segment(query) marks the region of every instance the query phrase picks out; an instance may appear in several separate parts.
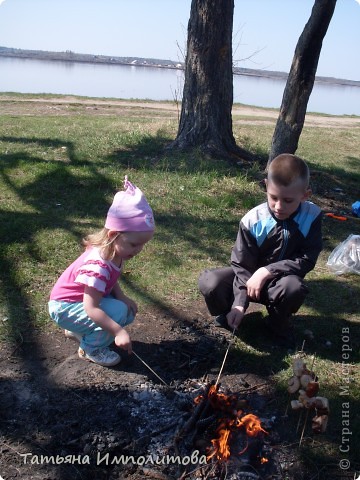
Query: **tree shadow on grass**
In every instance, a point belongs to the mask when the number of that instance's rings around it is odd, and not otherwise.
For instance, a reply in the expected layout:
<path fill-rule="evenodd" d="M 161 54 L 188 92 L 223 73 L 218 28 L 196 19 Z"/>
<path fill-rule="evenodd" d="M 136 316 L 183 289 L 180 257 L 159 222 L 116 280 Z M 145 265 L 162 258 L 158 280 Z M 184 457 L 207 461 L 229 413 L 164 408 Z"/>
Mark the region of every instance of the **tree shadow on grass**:
<path fill-rule="evenodd" d="M 343 360 L 342 353 L 349 353 L 347 363 L 357 364 L 360 360 L 360 332 L 358 316 L 360 309 L 360 285 L 354 284 L 340 283 L 335 277 L 334 279 L 312 280 L 305 280 L 310 292 L 303 307 L 294 315 L 294 324 L 296 343 L 296 350 L 303 350 L 308 354 L 316 354 L 316 358 L 328 360 L 341 364 Z M 287 349 L 274 347 L 264 324 L 264 318 L 267 314 L 264 306 L 262 312 L 255 312 L 245 316 L 244 321 L 239 330 L 239 338 L 253 348 L 271 355 L 271 367 L 276 371 L 282 369 L 277 364 L 282 358 Z M 311 307 L 317 314 L 306 314 L 306 307 Z M 329 299 L 336 299 L 336 301 L 329 301 Z M 355 320 L 350 321 L 349 316 Z"/>
<path fill-rule="evenodd" d="M 268 152 L 264 151 L 258 152 L 252 152 L 258 160 L 255 164 L 250 162 L 243 162 L 236 164 L 220 159 L 214 159 L 203 154 L 198 150 L 194 149 L 188 152 L 176 151 L 167 151 L 166 147 L 172 139 L 160 131 L 155 135 L 147 135 L 137 142 L 123 145 L 121 149 L 113 151 L 108 160 L 128 168 L 143 170 L 156 169 L 160 171 L 165 170 L 171 172 L 211 172 L 216 171 L 220 174 L 224 173 L 237 176 L 240 172 L 246 172 L 249 179 L 257 181 L 265 176 L 265 170 L 268 159 Z M 311 181 L 313 189 L 317 195 L 332 198 L 335 191 L 340 188 L 342 195 L 347 195 L 351 198 L 360 199 L 360 157 L 348 156 L 346 161 L 353 171 L 349 172 L 347 168 L 335 167 L 323 167 L 317 163 L 311 171 Z M 251 146 L 247 149 L 251 152 Z"/>
<path fill-rule="evenodd" d="M 41 360 L 43 353 L 37 340 L 36 323 L 30 308 L 26 287 L 17 276 L 16 266 L 7 256 L 7 246 L 12 245 L 20 250 L 26 248 L 33 259 L 41 264 L 42 258 L 32 244 L 37 233 L 58 228 L 65 229 L 78 239 L 82 228 L 69 217 L 74 216 L 85 218 L 89 217 L 90 224 L 98 222 L 94 217 L 105 215 L 108 206 L 104 201 L 105 192 L 112 190 L 111 184 L 103 173 L 94 164 L 80 163 L 88 169 L 86 177 L 74 175 L 66 162 L 49 162 L 24 152 L 12 155 L 1 155 L 1 175 L 5 184 L 29 210 L 23 213 L 2 210 L 1 257 L 2 269 L 0 274 L 5 302 L 10 313 L 10 322 L 21 317 L 20 327 L 14 323 L 14 330 L 19 329 L 24 341 L 31 346 L 31 352 L 19 348 L 16 353 L 22 362 L 21 367 L 32 378 L 45 378 L 48 370 Z M 185 241 L 189 248 L 198 249 L 201 255 L 211 255 L 216 261 L 223 262 L 223 253 L 219 253 L 214 246 L 205 244 L 201 236 L 205 234 L 212 235 L 217 227 L 229 241 L 235 238 L 237 226 L 228 221 L 218 222 L 194 217 L 168 214 L 158 218 L 164 229 L 164 239 L 168 231 L 175 230 L 177 236 Z M 146 169 L 155 168 L 189 172 L 199 169 L 196 155 L 187 160 L 182 156 L 163 159 L 141 158 L 149 151 L 148 138 L 143 144 L 125 154 L 117 152 L 108 162 L 114 161 L 132 168 Z M 205 343 L 216 352 L 213 356 L 213 365 L 218 366 L 226 346 L 222 337 L 215 338 L 207 335 L 203 328 L 199 328 L 188 316 L 178 315 L 171 305 L 166 305 L 161 296 L 148 296 L 139 283 L 127 284 L 143 298 L 163 311 L 169 312 L 175 323 L 182 323 L 192 329 L 191 350 Z M 285 353 L 275 352 L 271 355 L 265 352 L 267 364 L 254 352 L 248 350 L 238 353 L 231 349 L 225 372 L 235 374 L 245 370 L 268 373 L 270 368 L 276 372 L 284 367 L 283 361 Z M 51 170 L 43 172 L 30 184 L 19 186 L 12 180 L 11 169 L 20 166 L 22 162 L 36 166 L 45 164 Z M 314 297 L 314 309 L 320 312 L 324 321 L 323 328 L 327 328 L 326 320 L 329 313 L 328 296 L 324 296 L 324 301 Z M 229 167 L 203 158 L 201 168 L 229 172 Z M 184 345 L 175 340 L 164 343 L 164 356 L 175 349 L 179 354 Z M 85 396 L 93 396 L 94 407 L 100 406 L 95 386 L 85 392 Z M 67 143 L 70 165 L 77 162 L 74 145 Z M 341 304 L 354 305 L 354 297 L 359 298 L 357 287 Z M 337 298 L 338 283 L 325 284 L 319 280 L 318 290 L 323 285 L 333 290 L 333 298 Z M 64 146 L 64 141 L 45 139 L 43 146 Z M 61 395 L 60 389 L 49 380 L 43 385 Z M 206 371 L 210 365 L 199 363 L 196 375 Z M 25 431 L 18 429 L 13 439 L 20 442 Z M 56 432 L 45 422 L 44 431 L 56 437 Z M 27 433 L 29 449 L 38 441 Z M 319 352 L 326 358 L 335 358 L 334 352 Z M 335 318 L 338 328 L 349 322 Z M 71 413 L 69 421 L 77 422 L 76 411 Z M 154 154 L 163 140 L 158 138 L 153 150 Z M 22 139 L 26 142 L 42 142 L 42 139 Z M 24 426 L 26 423 L 26 416 L 35 413 L 30 410 L 24 413 Z M 190 373 L 180 372 L 178 376 L 182 379 Z M 60 478 L 68 478 L 67 474 L 60 472 Z M 254 324 L 259 323 L 261 318 L 255 316 Z M 150 348 L 155 356 L 156 346 Z M 331 312 L 332 318 L 338 314 Z M 145 348 L 138 343 L 137 348 Z M 53 448 L 50 441 L 49 450 Z M 351 313 L 348 309 L 343 312 Z"/>
<path fill-rule="evenodd" d="M 60 139 L 52 138 L 24 137 L 4 136 L 0 136 L 0 142 L 10 143 L 15 144 L 20 144 L 26 146 L 38 146 L 40 145 L 45 148 L 60 149 L 66 149 L 66 154 L 70 162 L 74 163 L 78 162 L 75 152 L 75 147 L 73 142 L 65 141 Z M 26 152 L 18 152 L 20 153 L 10 155 L 6 154 L 1 156 L 0 158 L 3 165 L 7 163 L 10 166 L 14 166 L 15 160 L 24 161 L 24 153 L 26 157 Z M 38 159 L 38 161 L 44 161 L 39 159 Z"/>
<path fill-rule="evenodd" d="M 18 411 L 22 413 L 15 422 L 13 414 L 17 409 L 10 408 L 5 417 L 6 433 L 13 446 L 23 442 L 24 448 L 36 455 L 44 454 L 81 453 L 71 446 L 83 433 L 90 430 L 95 435 L 110 424 L 114 415 L 107 416 L 106 408 L 86 430 L 79 420 L 79 409 L 91 417 L 91 409 L 98 409 L 102 399 L 96 386 L 80 391 L 69 388 L 62 389 L 57 385 L 56 378 L 50 378 L 47 364 L 43 361 L 48 354 L 39 340 L 39 331 L 28 291 L 29 285 L 23 281 L 17 268 L 16 258 L 28 255 L 41 270 L 44 260 L 36 245 L 35 237 L 44 231 L 50 235 L 54 229 L 62 229 L 78 239 L 83 232 L 81 227 L 74 218 L 88 218 L 88 225 L 95 225 L 98 217 L 105 215 L 108 207 L 104 201 L 105 192 L 112 189 L 107 177 L 95 166 L 86 162 L 77 162 L 74 146 L 67 143 L 67 150 L 71 152 L 68 161 L 47 161 L 25 151 L 14 154 L 0 155 L 0 175 L 5 185 L 19 201 L 13 211 L 4 208 L 0 210 L 0 218 L 2 222 L 0 259 L 2 267 L 0 274 L 3 300 L 8 313 L 8 323 L 11 337 L 17 342 L 13 360 L 26 377 L 26 381 L 9 380 L 2 384 L 2 402 L 11 401 L 21 389 L 25 398 L 27 394 L 32 401 Z M 178 233 L 194 249 L 199 248 L 199 241 L 194 230 L 197 219 L 192 217 L 169 216 L 158 219 L 163 223 L 165 231 L 174 228 L 178 228 Z M 205 331 L 193 329 L 193 336 L 187 346 L 191 351 L 205 343 L 212 354 L 212 361 L 217 364 L 222 352 L 217 350 L 218 344 L 222 345 L 221 340 L 207 335 Z M 163 311 L 168 311 L 176 323 L 189 322 L 163 302 L 161 295 L 146 299 Z M 61 401 L 81 395 L 91 399 L 90 404 L 80 401 L 77 409 L 70 410 L 64 415 L 60 407 Z M 22 139 L 6 138 L 6 141 L 31 144 L 32 142 L 49 147 L 65 146 L 63 141 L 47 139 Z M 84 478 L 77 467 L 54 466 L 57 477 L 66 480 L 71 472 L 73 478 Z M 15 179 L 23 164 L 25 168 L 33 167 L 35 180 L 23 184 Z M 175 350 L 180 355 L 185 343 L 176 341 L 163 341 L 163 362 L 170 351 Z M 198 375 L 208 370 L 209 362 L 200 360 L 192 371 Z M 70 167 L 75 164 L 87 168 L 85 176 L 74 174 Z M 114 411 L 114 402 L 121 393 L 118 389 L 109 402 L 109 391 L 107 401 Z M 130 367 L 135 371 L 144 371 L 144 366 L 132 361 Z M 150 357 L 158 355 L 158 345 L 151 345 L 149 353 Z M 107 478 L 108 473 L 97 469 L 96 478 Z M 146 293 L 135 283 L 139 296 L 146 297 Z M 134 342 L 141 353 L 146 347 L 139 342 Z M 189 372 L 180 372 L 178 378 L 183 379 Z M 225 220 L 221 226 L 226 232 L 229 228 Z M 36 400 L 34 392 L 37 388 L 41 397 Z M 134 423 L 129 419 L 128 429 L 134 428 Z M 66 437 L 66 429 L 73 434 L 72 438 Z M 44 308 L 47 296 L 49 292 L 44 292 Z M 203 348 L 205 359 L 209 358 L 205 348 Z M 216 251 L 209 249 L 209 254 L 216 255 Z M 68 429 L 59 424 L 68 422 Z M 35 388 L 29 390 L 28 382 Z M 181 234 L 178 226 L 181 222 L 182 228 Z M 79 424 L 79 428 L 69 428 Z M 10 397 L 4 394 L 10 391 Z"/>
<path fill-rule="evenodd" d="M 43 231 L 48 232 L 50 237 L 52 229 L 61 229 L 71 233 L 77 240 L 81 234 L 80 225 L 71 218 L 75 216 L 84 218 L 89 217 L 90 226 L 95 215 L 100 216 L 100 212 L 106 213 L 106 206 L 104 202 L 104 189 L 109 187 L 108 179 L 92 167 L 88 169 L 93 171 L 86 178 L 78 177 L 69 170 L 68 164 L 58 161 L 47 161 L 30 155 L 26 152 L 0 155 L 0 176 L 5 186 L 11 191 L 11 195 L 19 199 L 19 206 L 15 206 L 15 210 L 7 209 L 0 209 L 0 218 L 2 226 L 0 237 L 1 248 L 0 252 L 2 268 L 0 274 L 3 290 L 4 301 L 12 319 L 17 319 L 14 323 L 8 322 L 13 328 L 11 338 L 31 338 L 33 329 L 24 327 L 32 324 L 31 313 L 26 287 L 17 272 L 16 260 L 9 260 L 9 249 L 12 250 L 11 258 L 16 259 L 18 249 L 19 261 L 25 254 L 41 265 L 43 260 L 35 246 L 34 238 Z M 33 166 L 35 172 L 43 167 L 45 173 L 39 173 L 33 182 L 22 185 L 18 180 L 19 170 L 23 164 L 26 169 Z M 63 141 L 44 139 L 44 145 L 64 145 Z M 43 139 L 32 139 L 32 142 L 41 143 Z M 73 147 L 68 149 L 73 152 Z M 21 143 L 23 139 L 17 139 Z M 20 328 L 23 324 L 24 330 Z"/>
<path fill-rule="evenodd" d="M 202 153 L 197 149 L 193 149 L 189 151 L 166 150 L 166 146 L 173 140 L 159 131 L 157 135 L 153 136 L 145 136 L 135 144 L 131 143 L 123 145 L 121 149 L 114 150 L 108 158 L 110 161 L 121 165 L 126 168 L 131 168 L 137 170 L 143 170 L 156 169 L 160 171 L 191 173 L 200 171 L 205 173 L 217 171 L 219 174 L 232 172 L 235 174 L 246 169 L 251 172 L 254 166 L 249 162 L 235 163 L 225 159 L 215 159 Z M 265 160 L 261 164 L 265 167 Z M 257 174 L 256 179 L 260 178 Z"/>
<path fill-rule="evenodd" d="M 316 165 L 312 176 L 316 187 L 317 195 L 332 195 L 336 200 L 336 196 L 340 194 L 340 198 L 346 196 L 350 198 L 360 198 L 360 157 L 347 156 L 344 162 L 343 161 L 344 168 L 342 168 L 338 165 L 335 167 L 324 167 L 320 165 Z M 349 168 L 344 167 L 350 167 L 352 171 L 349 171 Z"/>
<path fill-rule="evenodd" d="M 345 342 L 347 343 L 351 349 L 349 362 L 355 363 L 360 361 L 360 353 L 359 349 L 360 343 L 359 315 L 360 309 L 360 286 L 358 282 L 348 282 L 350 276 L 356 281 L 355 274 L 344 278 L 335 277 L 318 280 L 311 280 L 307 281 L 310 292 L 306 303 L 319 314 L 312 316 L 302 316 L 300 311 L 300 316 L 304 329 L 309 329 L 313 331 L 314 335 L 314 341 L 308 341 L 308 348 L 312 348 L 319 357 L 342 363 L 342 350 Z M 344 340 L 345 336 L 349 338 L 346 342 Z"/>

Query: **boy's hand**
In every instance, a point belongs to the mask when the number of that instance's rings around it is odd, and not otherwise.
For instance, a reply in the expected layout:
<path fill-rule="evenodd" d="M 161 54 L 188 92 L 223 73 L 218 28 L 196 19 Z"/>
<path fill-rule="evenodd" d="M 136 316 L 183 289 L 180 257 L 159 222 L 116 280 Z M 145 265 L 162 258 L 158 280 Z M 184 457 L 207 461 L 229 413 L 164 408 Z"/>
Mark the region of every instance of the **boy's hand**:
<path fill-rule="evenodd" d="M 244 316 L 245 312 L 244 307 L 238 306 L 239 307 L 234 307 L 226 316 L 228 324 L 231 328 L 236 329 L 238 328 Z"/>
<path fill-rule="evenodd" d="M 247 293 L 250 298 L 256 300 L 260 300 L 260 292 L 266 281 L 270 279 L 272 275 L 265 267 L 261 267 L 256 271 L 254 273 L 249 279 L 246 284 L 247 288 Z"/>
<path fill-rule="evenodd" d="M 132 347 L 131 340 L 129 335 L 125 329 L 121 329 L 121 330 L 115 337 L 115 345 L 127 351 L 128 355 L 132 353 Z"/>

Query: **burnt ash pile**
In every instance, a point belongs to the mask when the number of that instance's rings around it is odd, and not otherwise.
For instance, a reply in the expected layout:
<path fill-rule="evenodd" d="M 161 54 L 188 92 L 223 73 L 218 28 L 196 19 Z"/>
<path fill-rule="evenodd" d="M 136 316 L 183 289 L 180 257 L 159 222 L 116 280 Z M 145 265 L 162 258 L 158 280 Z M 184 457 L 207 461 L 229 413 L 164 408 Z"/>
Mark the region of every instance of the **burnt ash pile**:
<path fill-rule="evenodd" d="M 222 412 L 199 407 L 194 401 L 210 388 L 196 379 L 165 387 L 134 375 L 133 381 L 128 386 L 127 391 L 113 383 L 104 387 L 98 384 L 95 394 L 84 389 L 71 389 L 68 394 L 64 391 L 48 391 L 45 398 L 40 390 L 37 394 L 23 385 L 21 402 L 17 401 L 11 405 L 12 395 L 8 399 L 8 412 L 3 412 L 2 423 L 1 452 L 4 478 L 23 478 L 23 470 L 27 472 L 26 478 L 53 479 L 73 478 L 122 479 L 158 478 L 167 480 L 185 478 L 192 480 L 206 478 L 218 479 L 225 478 L 241 479 L 252 478 L 282 478 L 282 466 L 271 446 L 280 440 L 276 430 L 277 417 L 262 417 L 261 410 L 268 402 L 259 392 L 236 395 L 245 410 L 257 414 L 268 434 L 259 441 L 240 434 L 232 439 L 231 450 L 244 452 L 240 455 L 233 454 L 229 460 L 222 461 L 217 458 L 207 459 Z M 259 463 L 259 456 L 268 458 L 266 464 Z"/>

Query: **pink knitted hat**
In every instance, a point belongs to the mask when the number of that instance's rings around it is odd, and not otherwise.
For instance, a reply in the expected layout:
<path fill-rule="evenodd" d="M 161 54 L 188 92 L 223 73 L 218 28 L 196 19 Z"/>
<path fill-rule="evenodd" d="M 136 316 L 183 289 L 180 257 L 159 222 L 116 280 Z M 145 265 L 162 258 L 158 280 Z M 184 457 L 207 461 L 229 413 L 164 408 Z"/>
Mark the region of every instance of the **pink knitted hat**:
<path fill-rule="evenodd" d="M 128 231 L 153 231 L 155 227 L 153 212 L 141 190 L 131 183 L 125 175 L 124 187 L 125 191 L 122 191 L 115 194 L 112 204 L 108 212 L 105 224 L 105 228 L 121 232 Z"/>

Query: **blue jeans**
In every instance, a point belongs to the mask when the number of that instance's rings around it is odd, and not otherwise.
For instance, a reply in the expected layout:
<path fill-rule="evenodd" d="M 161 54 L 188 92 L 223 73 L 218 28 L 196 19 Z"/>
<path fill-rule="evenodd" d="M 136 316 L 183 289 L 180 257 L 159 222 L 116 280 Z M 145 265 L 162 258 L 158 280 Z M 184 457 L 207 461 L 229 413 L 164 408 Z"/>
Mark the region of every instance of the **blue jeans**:
<path fill-rule="evenodd" d="M 115 339 L 111 334 L 104 330 L 89 318 L 84 309 L 83 302 L 69 303 L 70 302 L 50 300 L 48 304 L 49 312 L 52 319 L 62 328 L 82 335 L 82 339 L 79 346 L 86 352 L 90 354 L 96 349 L 109 346 Z M 102 310 L 119 325 L 123 327 L 131 323 L 135 318 L 132 312 L 128 310 L 127 305 L 123 302 L 112 297 L 108 296 L 102 299 L 99 305 Z"/>

